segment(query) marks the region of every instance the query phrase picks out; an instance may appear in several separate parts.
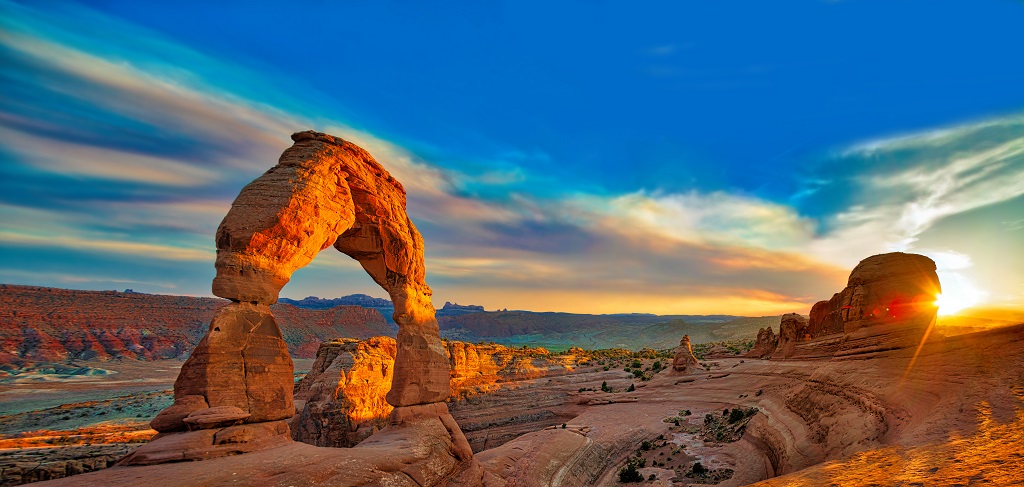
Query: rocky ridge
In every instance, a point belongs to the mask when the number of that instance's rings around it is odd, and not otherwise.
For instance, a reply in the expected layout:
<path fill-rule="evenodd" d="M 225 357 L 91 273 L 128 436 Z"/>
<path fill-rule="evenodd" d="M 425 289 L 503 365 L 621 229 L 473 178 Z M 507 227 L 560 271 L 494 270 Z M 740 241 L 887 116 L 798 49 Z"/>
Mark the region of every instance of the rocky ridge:
<path fill-rule="evenodd" d="M 159 360 L 185 357 L 196 347 L 215 314 L 231 302 L 222 299 L 107 291 L 85 291 L 17 285 L 0 285 L 0 370 L 15 371 L 33 363 L 64 363 L 83 360 Z M 384 319 L 377 311 L 355 306 L 343 306 L 320 310 L 301 309 L 287 304 L 278 304 L 270 307 L 278 320 L 290 354 L 299 358 L 314 358 L 319 343 L 340 335 L 364 338 L 391 333 Z"/>

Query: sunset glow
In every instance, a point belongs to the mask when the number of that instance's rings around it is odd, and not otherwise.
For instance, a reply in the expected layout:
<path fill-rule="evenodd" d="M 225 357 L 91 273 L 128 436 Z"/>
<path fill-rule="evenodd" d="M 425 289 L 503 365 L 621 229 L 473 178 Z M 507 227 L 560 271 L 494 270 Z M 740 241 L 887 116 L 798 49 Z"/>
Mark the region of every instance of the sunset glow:
<path fill-rule="evenodd" d="M 966 295 L 947 292 L 948 293 L 936 295 L 935 305 L 937 306 L 939 315 L 952 315 L 977 303 Z"/>

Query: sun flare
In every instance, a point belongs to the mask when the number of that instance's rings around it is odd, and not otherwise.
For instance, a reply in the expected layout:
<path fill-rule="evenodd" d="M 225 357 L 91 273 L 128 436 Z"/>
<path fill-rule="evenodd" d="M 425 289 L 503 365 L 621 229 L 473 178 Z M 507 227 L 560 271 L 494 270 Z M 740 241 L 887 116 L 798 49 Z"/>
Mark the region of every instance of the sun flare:
<path fill-rule="evenodd" d="M 964 295 L 960 295 L 953 293 L 948 293 L 944 294 L 937 294 L 935 302 L 938 315 L 951 315 L 956 313 L 975 304 L 975 301 Z"/>

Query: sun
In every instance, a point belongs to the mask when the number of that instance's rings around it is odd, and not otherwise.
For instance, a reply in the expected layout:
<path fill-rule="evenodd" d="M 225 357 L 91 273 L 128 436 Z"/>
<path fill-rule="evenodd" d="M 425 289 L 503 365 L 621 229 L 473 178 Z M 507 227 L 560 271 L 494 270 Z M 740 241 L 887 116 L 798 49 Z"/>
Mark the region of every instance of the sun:
<path fill-rule="evenodd" d="M 945 294 L 938 294 L 936 297 L 935 303 L 938 315 L 952 315 L 971 305 L 953 293 L 947 293 Z"/>

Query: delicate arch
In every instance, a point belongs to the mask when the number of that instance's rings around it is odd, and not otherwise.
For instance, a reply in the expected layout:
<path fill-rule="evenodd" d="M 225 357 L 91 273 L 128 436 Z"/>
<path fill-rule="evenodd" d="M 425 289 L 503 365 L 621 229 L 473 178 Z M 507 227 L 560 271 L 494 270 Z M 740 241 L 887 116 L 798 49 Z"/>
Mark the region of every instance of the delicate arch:
<path fill-rule="evenodd" d="M 394 380 L 387 402 L 397 407 L 444 401 L 449 396 L 449 364 L 440 340 L 429 288 L 426 284 L 422 238 L 406 213 L 406 195 L 403 187 L 363 149 L 341 139 L 315 132 L 298 132 L 291 137 L 296 143 L 283 153 L 277 165 L 249 184 L 239 194 L 217 231 L 217 274 L 213 282 L 213 294 L 238 302 L 265 305 L 273 304 L 294 271 L 308 264 L 322 250 L 331 245 L 358 261 L 375 282 L 388 292 L 395 306 L 394 319 L 399 328 Z"/>

